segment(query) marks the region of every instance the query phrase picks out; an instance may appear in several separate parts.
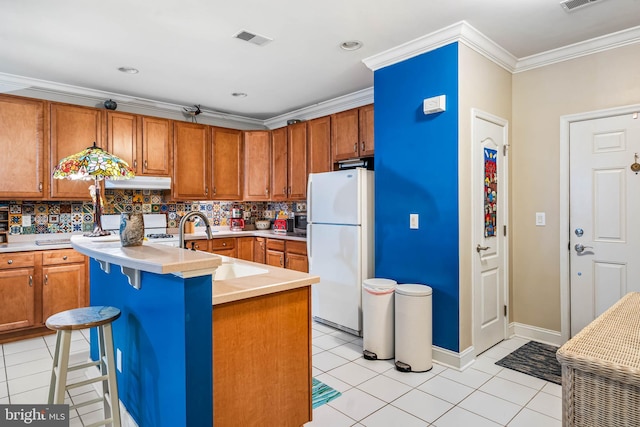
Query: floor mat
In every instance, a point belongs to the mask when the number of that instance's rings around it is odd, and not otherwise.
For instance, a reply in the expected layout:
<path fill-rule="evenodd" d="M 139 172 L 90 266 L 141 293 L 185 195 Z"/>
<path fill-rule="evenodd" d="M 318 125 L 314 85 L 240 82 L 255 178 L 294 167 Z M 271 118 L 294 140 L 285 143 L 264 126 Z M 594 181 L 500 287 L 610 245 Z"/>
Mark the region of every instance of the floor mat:
<path fill-rule="evenodd" d="M 557 347 L 551 345 L 530 341 L 494 364 L 501 366 L 557 384 L 561 384 L 561 368 L 559 363 L 556 358 Z"/>
<path fill-rule="evenodd" d="M 330 401 L 335 399 L 342 394 L 329 386 L 314 378 L 312 378 L 312 406 L 314 409 Z"/>

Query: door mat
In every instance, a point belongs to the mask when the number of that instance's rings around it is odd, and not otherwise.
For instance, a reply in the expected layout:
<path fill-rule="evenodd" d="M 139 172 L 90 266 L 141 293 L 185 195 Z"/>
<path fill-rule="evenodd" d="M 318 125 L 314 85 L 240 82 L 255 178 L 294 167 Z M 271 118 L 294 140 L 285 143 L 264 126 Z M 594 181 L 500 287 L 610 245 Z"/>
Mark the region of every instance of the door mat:
<path fill-rule="evenodd" d="M 314 378 L 312 378 L 312 408 L 314 409 L 339 397 L 342 394 L 329 386 Z"/>
<path fill-rule="evenodd" d="M 557 347 L 551 345 L 530 341 L 494 364 L 538 378 L 558 384 L 561 384 L 561 367 L 556 357 Z"/>

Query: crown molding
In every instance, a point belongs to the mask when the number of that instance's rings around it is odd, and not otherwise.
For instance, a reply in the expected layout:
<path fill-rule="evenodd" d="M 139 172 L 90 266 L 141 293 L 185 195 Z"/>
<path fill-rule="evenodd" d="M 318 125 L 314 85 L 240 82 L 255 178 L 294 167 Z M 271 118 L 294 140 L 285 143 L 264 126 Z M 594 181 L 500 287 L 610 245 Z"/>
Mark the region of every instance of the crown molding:
<path fill-rule="evenodd" d="M 577 58 L 620 47 L 640 42 L 640 26 L 636 26 L 631 28 L 570 45 L 527 57 L 520 58 L 517 62 L 514 73 L 521 72 Z"/>
<path fill-rule="evenodd" d="M 373 103 L 373 86 L 365 89 L 325 101 L 278 116 L 264 121 L 264 125 L 269 129 L 273 129 L 285 126 L 288 119 L 295 119 L 308 120 L 339 112 Z"/>
<path fill-rule="evenodd" d="M 25 91 L 34 96 L 40 96 L 45 99 L 55 96 L 76 100 L 79 104 L 92 104 L 101 103 L 106 99 L 112 99 L 116 101 L 121 109 L 139 112 L 144 111 L 150 114 L 157 113 L 171 114 L 184 119 L 183 106 L 171 103 L 136 97 L 119 93 L 105 91 L 43 80 L 4 73 L 0 73 L 0 90 L 4 92 Z M 263 121 L 236 115 L 219 112 L 212 110 L 202 109 L 202 113 L 197 118 L 206 118 L 220 125 L 228 125 L 232 123 L 251 128 L 264 127 Z"/>
<path fill-rule="evenodd" d="M 507 51 L 491 40 L 465 21 L 461 21 L 447 27 L 410 41 L 388 50 L 364 59 L 364 64 L 373 71 L 395 64 L 455 42 L 461 42 L 473 49 L 512 73 L 516 65 L 517 59 Z"/>

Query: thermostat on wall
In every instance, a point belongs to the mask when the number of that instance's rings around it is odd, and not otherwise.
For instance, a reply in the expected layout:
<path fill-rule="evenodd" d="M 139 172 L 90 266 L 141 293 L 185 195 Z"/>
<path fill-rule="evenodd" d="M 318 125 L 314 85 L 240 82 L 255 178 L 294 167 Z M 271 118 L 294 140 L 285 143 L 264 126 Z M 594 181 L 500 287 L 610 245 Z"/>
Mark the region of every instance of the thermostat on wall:
<path fill-rule="evenodd" d="M 446 110 L 446 95 L 442 95 L 433 97 L 424 99 L 423 104 L 423 108 L 424 114 L 431 114 L 439 112 L 442 112 Z"/>

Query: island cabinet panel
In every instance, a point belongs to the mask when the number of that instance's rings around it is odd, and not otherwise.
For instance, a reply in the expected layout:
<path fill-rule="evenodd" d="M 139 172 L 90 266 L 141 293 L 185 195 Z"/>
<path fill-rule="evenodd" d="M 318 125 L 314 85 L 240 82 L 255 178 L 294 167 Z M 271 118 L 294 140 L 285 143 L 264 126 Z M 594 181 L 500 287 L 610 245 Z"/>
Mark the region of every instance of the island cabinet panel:
<path fill-rule="evenodd" d="M 271 200 L 270 188 L 271 160 L 271 137 L 269 131 L 247 131 L 244 135 L 245 139 L 244 168 L 245 177 L 244 182 L 244 199 L 252 201 L 267 201 Z"/>
<path fill-rule="evenodd" d="M 272 200 L 283 200 L 287 199 L 287 189 L 288 185 L 287 176 L 287 172 L 288 164 L 287 160 L 288 156 L 287 147 L 287 127 L 275 129 L 271 133 L 271 157 L 272 161 L 271 166 L 271 184 Z"/>
<path fill-rule="evenodd" d="M 308 144 L 308 173 L 319 173 L 332 171 L 331 148 L 331 116 L 326 116 L 308 121 L 308 134 L 307 138 Z"/>
<path fill-rule="evenodd" d="M 50 107 L 50 133 L 51 143 L 50 166 L 51 172 L 61 159 L 79 152 L 91 146 L 95 142 L 98 147 L 107 148 L 103 146 L 104 138 L 104 111 L 93 108 L 83 107 L 52 103 Z M 50 177 L 51 198 L 68 200 L 91 199 L 88 188 L 94 181 L 82 181 L 63 179 L 55 179 Z"/>
<path fill-rule="evenodd" d="M 261 426 L 267 421 L 270 426 L 301 426 L 311 420 L 311 343 L 310 288 L 305 287 L 255 298 L 214 306 L 213 313 L 213 390 L 214 422 L 215 427 Z"/>
<path fill-rule="evenodd" d="M 45 161 L 44 154 L 45 132 L 45 107 L 43 101 L 19 98 L 0 94 L 0 198 L 23 199 L 21 198 L 38 199 L 43 198 L 45 193 Z"/>
<path fill-rule="evenodd" d="M 288 182 L 287 195 L 288 200 L 306 200 L 307 180 L 307 123 L 304 122 L 291 125 L 287 127 L 288 141 L 288 156 L 287 179 Z"/>
<path fill-rule="evenodd" d="M 137 169 L 142 174 L 156 176 L 171 176 L 172 167 L 173 143 L 173 128 L 170 120 L 152 117 L 140 116 L 138 119 L 139 136 L 138 141 L 138 158 L 142 157 L 142 164 L 137 162 Z"/>
<path fill-rule="evenodd" d="M 209 184 L 211 180 L 210 143 L 210 133 L 207 126 L 199 124 L 180 122 L 174 122 L 174 172 L 172 184 L 172 195 L 175 200 L 210 200 Z"/>
<path fill-rule="evenodd" d="M 242 131 L 231 129 L 212 127 L 212 187 L 212 200 L 242 200 L 243 154 L 243 135 Z"/>

